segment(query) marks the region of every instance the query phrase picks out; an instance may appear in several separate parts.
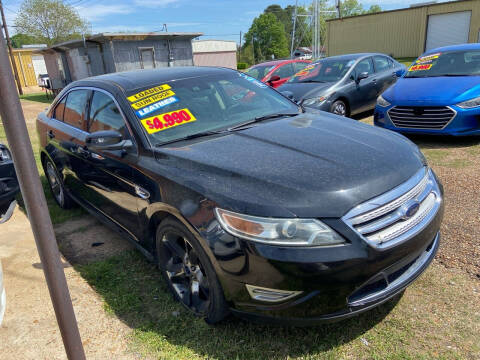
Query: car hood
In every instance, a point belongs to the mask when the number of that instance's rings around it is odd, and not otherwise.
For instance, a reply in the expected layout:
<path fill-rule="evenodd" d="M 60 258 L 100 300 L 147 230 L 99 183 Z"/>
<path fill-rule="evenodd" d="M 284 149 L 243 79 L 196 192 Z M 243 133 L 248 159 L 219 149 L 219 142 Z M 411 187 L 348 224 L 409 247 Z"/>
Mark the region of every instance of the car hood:
<path fill-rule="evenodd" d="M 440 106 L 453 105 L 458 103 L 475 97 L 480 96 L 480 78 L 477 76 L 466 76 L 464 77 L 440 77 L 418 78 L 401 78 L 382 95 L 386 100 L 397 105 L 421 105 Z"/>
<path fill-rule="evenodd" d="M 330 83 L 288 83 L 281 86 L 277 89 L 279 92 L 284 93 L 288 97 L 292 98 L 296 101 L 307 99 L 315 96 L 319 96 L 324 94 L 328 89 L 332 87 L 335 83 L 328 82 Z"/>
<path fill-rule="evenodd" d="M 193 190 L 214 201 L 220 206 L 239 212 L 259 216 L 340 217 L 356 205 L 381 194 L 408 180 L 424 165 L 417 147 L 401 135 L 348 119 L 325 113 L 321 115 L 304 113 L 295 117 L 258 124 L 248 129 L 221 136 L 202 138 L 176 145 L 155 149 L 162 175 Z"/>

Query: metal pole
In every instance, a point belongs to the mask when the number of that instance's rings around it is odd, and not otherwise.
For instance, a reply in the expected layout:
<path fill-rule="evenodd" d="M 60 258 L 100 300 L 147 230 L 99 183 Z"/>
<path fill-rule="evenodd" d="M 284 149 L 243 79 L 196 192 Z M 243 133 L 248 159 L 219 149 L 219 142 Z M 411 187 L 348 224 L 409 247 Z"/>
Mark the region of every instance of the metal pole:
<path fill-rule="evenodd" d="M 0 0 L 0 12 L 2 20 L 2 26 L 4 29 L 10 56 L 11 61 L 19 94 L 23 96 L 23 91 L 18 74 L 18 72 L 13 53 L 13 51 L 6 22 L 5 14 L 3 9 L 2 0 Z"/>
<path fill-rule="evenodd" d="M 296 0 L 294 13 L 293 26 L 292 32 L 291 47 L 290 58 L 293 58 L 294 44 L 295 34 L 296 26 L 297 12 L 298 0 Z"/>
<path fill-rule="evenodd" d="M 242 31 L 240 31 L 239 42 L 239 61 L 241 61 L 241 57 L 242 43 Z"/>
<path fill-rule="evenodd" d="M 15 84 L 10 67 L 3 36 L 0 30 L 0 114 L 11 149 L 15 167 L 19 181 L 21 190 L 36 243 L 38 252 L 42 263 L 43 269 L 68 359 L 73 360 L 85 360 L 85 355 L 76 320 L 53 228 L 36 164 L 23 113 L 18 96 L 15 90 Z"/>

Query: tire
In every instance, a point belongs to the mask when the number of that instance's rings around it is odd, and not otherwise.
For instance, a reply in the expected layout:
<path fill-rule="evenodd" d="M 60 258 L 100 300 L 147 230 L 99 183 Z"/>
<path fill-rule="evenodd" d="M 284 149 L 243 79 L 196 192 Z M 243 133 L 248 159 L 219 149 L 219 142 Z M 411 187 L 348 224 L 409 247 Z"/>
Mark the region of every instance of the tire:
<path fill-rule="evenodd" d="M 207 255 L 197 240 L 186 227 L 174 218 L 168 217 L 159 224 L 156 233 L 156 249 L 159 269 L 175 299 L 181 303 L 185 308 L 197 316 L 203 317 L 206 322 L 210 324 L 218 323 L 228 315 L 228 307 L 225 300 L 223 291 L 215 271 Z"/>
<path fill-rule="evenodd" d="M 45 159 L 43 163 L 44 172 L 48 182 L 51 194 L 60 208 L 65 209 L 70 209 L 76 205 L 72 198 L 66 193 L 62 178 L 56 169 L 55 165 L 49 159 Z"/>
<path fill-rule="evenodd" d="M 337 100 L 331 104 L 330 112 L 340 116 L 345 116 L 343 117 L 349 116 L 349 113 L 347 104 L 342 100 Z"/>

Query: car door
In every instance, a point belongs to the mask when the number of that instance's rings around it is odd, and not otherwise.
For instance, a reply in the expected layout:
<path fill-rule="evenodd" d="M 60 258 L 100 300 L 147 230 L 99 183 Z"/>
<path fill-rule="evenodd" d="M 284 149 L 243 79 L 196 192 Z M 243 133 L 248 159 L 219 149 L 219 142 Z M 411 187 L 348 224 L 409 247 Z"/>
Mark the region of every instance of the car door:
<path fill-rule="evenodd" d="M 272 81 L 271 84 L 272 87 L 276 88 L 280 86 L 286 82 L 295 72 L 294 68 L 291 62 L 286 64 L 282 65 L 275 70 L 272 74 L 271 76 L 275 76 L 275 75 L 280 77 L 280 79 L 276 81 Z"/>
<path fill-rule="evenodd" d="M 368 57 L 359 61 L 352 71 L 350 76 L 354 86 L 350 97 L 351 99 L 350 109 L 352 114 L 358 113 L 372 109 L 375 105 L 378 94 L 377 79 L 375 72 L 372 58 Z M 364 79 L 358 80 L 358 76 L 363 73 L 367 73 L 368 77 Z"/>
<path fill-rule="evenodd" d="M 377 77 L 377 84 L 378 94 L 381 94 L 396 81 L 397 76 L 393 68 L 393 64 L 388 58 L 384 56 L 377 55 L 373 57 L 375 70 Z"/>
<path fill-rule="evenodd" d="M 78 174 L 82 174 L 86 172 L 83 158 L 86 153 L 84 150 L 87 122 L 86 107 L 91 91 L 87 89 L 73 89 L 64 96 L 57 104 L 52 114 L 52 122 L 47 133 L 47 144 L 46 149 L 54 162 L 58 171 L 62 176 L 67 191 L 77 198 L 82 198 L 88 189 L 83 182 L 79 179 Z"/>
<path fill-rule="evenodd" d="M 126 230 L 138 240 L 141 235 L 138 214 L 137 199 L 138 195 L 146 196 L 133 181 L 133 167 L 137 158 L 136 146 L 127 151 L 123 150 L 87 150 L 88 154 L 84 159 L 88 173 L 80 175 L 89 188 L 88 202 L 111 220 Z M 88 134 L 100 131 L 113 130 L 122 134 L 124 140 L 131 140 L 134 144 L 134 139 L 128 124 L 120 108 L 111 94 L 102 90 L 93 90 L 89 108 L 88 125 Z"/>

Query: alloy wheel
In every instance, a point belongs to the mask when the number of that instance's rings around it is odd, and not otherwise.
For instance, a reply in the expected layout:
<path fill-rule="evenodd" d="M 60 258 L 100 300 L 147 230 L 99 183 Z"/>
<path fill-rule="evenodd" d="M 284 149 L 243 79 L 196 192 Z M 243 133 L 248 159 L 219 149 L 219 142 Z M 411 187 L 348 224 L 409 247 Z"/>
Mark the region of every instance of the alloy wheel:
<path fill-rule="evenodd" d="M 185 238 L 178 234 L 171 232 L 163 235 L 162 240 L 162 245 L 164 249 L 163 267 L 166 273 L 168 281 L 179 299 L 185 307 L 197 314 L 202 315 L 206 313 L 208 309 L 210 301 L 210 296 L 209 283 L 203 266 L 196 252 L 190 243 Z"/>
<path fill-rule="evenodd" d="M 341 116 L 345 116 L 346 114 L 346 107 L 344 103 L 340 102 L 334 104 L 333 111 L 333 113 Z"/>
<path fill-rule="evenodd" d="M 49 183 L 51 189 L 54 196 L 56 200 L 60 205 L 64 203 L 64 194 L 61 182 L 56 171 L 51 163 L 52 162 L 47 162 L 46 167 L 46 173 Z"/>

